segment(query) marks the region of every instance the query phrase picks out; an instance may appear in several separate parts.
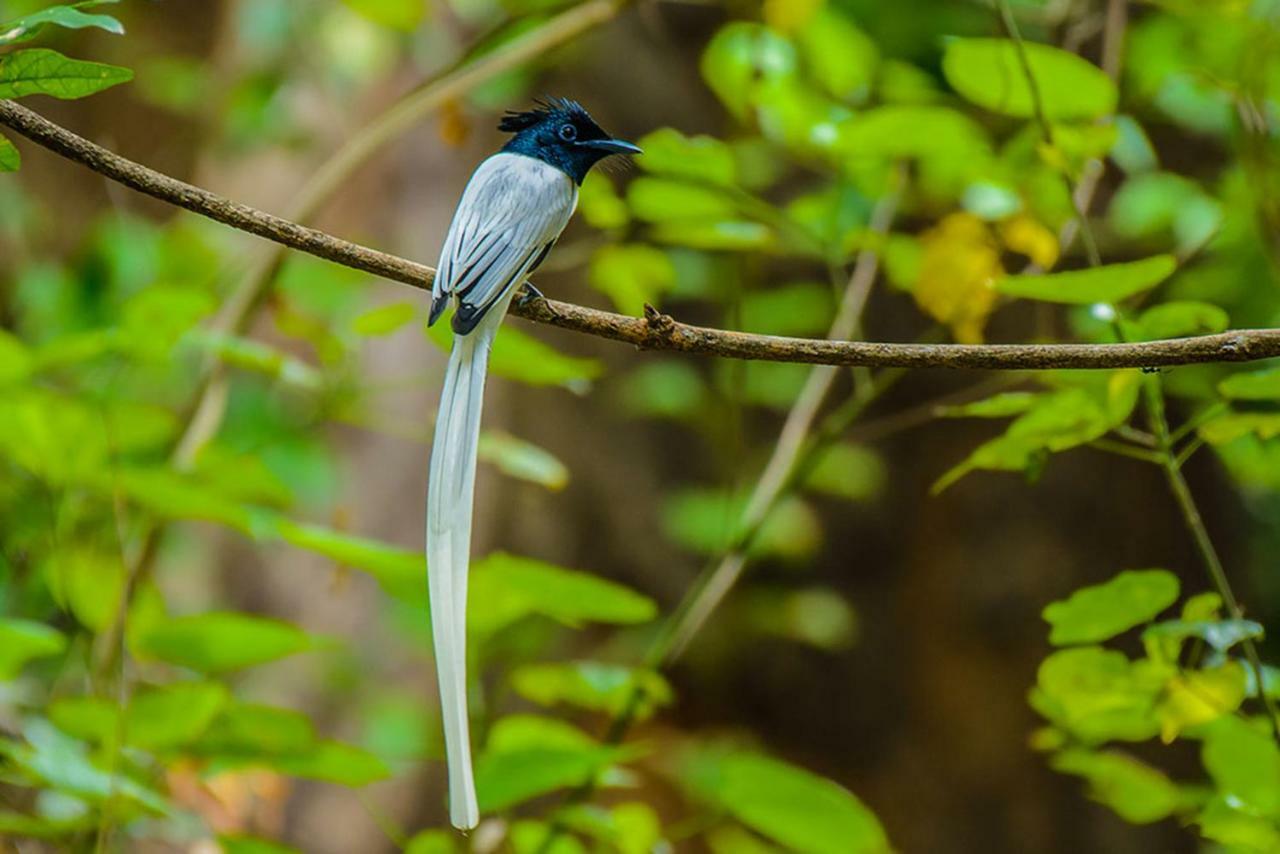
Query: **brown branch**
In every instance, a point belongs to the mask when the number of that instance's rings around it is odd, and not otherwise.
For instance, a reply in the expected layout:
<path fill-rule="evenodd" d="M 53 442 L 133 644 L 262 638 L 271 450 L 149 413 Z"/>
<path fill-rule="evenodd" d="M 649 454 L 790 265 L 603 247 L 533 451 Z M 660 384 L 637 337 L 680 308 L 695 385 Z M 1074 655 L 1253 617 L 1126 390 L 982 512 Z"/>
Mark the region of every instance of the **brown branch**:
<path fill-rule="evenodd" d="M 1212 362 L 1245 362 L 1280 356 L 1280 329 L 1241 330 L 1189 338 L 1135 343 L 1097 344 L 956 345 L 849 342 L 779 337 L 707 328 L 681 323 L 652 309 L 641 319 L 551 300 L 535 300 L 522 307 L 514 305 L 511 312 L 528 320 L 635 345 L 642 349 L 665 350 L 741 359 L 850 366 L 1008 370 L 1061 368 L 1098 369 L 1156 367 Z M 10 101 L 0 100 L 0 124 L 40 145 L 135 190 L 279 244 L 346 266 L 422 289 L 429 288 L 435 272 L 431 267 L 355 244 L 244 205 L 157 172 L 112 153 Z"/>

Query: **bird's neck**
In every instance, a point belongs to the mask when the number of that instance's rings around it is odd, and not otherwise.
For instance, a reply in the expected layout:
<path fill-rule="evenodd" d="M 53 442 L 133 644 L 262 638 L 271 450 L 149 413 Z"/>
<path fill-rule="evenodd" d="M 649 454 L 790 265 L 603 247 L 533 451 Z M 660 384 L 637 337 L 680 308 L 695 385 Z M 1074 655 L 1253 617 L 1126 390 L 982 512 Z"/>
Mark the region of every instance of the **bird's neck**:
<path fill-rule="evenodd" d="M 559 146 L 547 146 L 539 143 L 536 139 L 522 135 L 516 135 L 502 148 L 503 152 L 518 154 L 538 160 L 555 168 L 567 175 L 576 185 L 581 185 L 594 162 L 582 156 L 575 156 L 574 152 Z"/>

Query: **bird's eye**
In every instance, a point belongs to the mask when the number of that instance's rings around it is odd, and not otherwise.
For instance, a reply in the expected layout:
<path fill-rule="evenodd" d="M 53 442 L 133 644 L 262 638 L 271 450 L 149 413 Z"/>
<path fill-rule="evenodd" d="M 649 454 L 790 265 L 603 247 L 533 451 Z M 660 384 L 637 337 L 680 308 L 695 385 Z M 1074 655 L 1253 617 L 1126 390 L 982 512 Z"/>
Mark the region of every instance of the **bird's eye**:
<path fill-rule="evenodd" d="M 572 123 L 566 123 L 559 128 L 558 134 L 561 139 L 567 142 L 574 141 L 577 136 L 577 129 Z"/>

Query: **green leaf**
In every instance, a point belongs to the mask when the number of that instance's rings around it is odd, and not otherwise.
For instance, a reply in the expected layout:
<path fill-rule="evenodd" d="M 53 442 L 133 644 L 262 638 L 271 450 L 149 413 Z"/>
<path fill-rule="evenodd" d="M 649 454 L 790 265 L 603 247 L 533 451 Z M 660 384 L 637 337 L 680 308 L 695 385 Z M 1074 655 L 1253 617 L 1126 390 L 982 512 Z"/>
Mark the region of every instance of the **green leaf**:
<path fill-rule="evenodd" d="M 939 106 L 917 105 L 886 105 L 865 110 L 839 126 L 838 146 L 841 151 L 854 158 L 878 158 L 895 160 L 907 158 L 929 159 L 946 158 L 966 158 L 970 167 L 978 167 L 991 156 L 991 148 L 985 132 L 973 119 L 958 110 Z"/>
<path fill-rule="evenodd" d="M 248 667 L 285 657 L 311 648 L 312 640 L 305 632 L 284 622 L 232 612 L 213 612 L 170 619 L 154 627 L 139 638 L 139 653 L 202 672 L 219 673 Z"/>
<path fill-rule="evenodd" d="M 495 339 L 490 359 L 490 370 L 495 375 L 536 386 L 559 385 L 576 392 L 584 392 L 589 386 L 589 382 L 603 373 L 603 364 L 595 359 L 568 356 L 509 324 L 505 324 Z M 427 336 L 445 351 L 452 346 L 453 334 L 447 322 L 439 322 L 427 329 Z"/>
<path fill-rule="evenodd" d="M 732 545 L 742 533 L 738 529 L 747 501 L 746 496 L 736 496 L 719 489 L 684 489 L 671 494 L 664 502 L 662 509 L 662 524 L 669 537 L 681 545 L 700 554 L 715 555 Z M 780 500 L 770 512 L 752 542 L 750 551 L 753 556 L 768 556 L 794 560 L 801 560 L 811 555 L 821 542 L 822 526 L 813 511 L 803 500 L 792 497 Z"/>
<path fill-rule="evenodd" d="M 342 566 L 354 567 L 370 574 L 391 594 L 414 601 L 420 601 L 425 587 L 426 569 L 424 554 L 420 551 L 403 549 L 380 541 L 353 535 L 320 526 L 281 520 L 276 529 L 281 538 L 289 544 L 326 556 Z"/>
<path fill-rule="evenodd" d="M 295 754 L 276 757 L 270 762 L 274 768 L 285 774 L 352 787 L 361 787 L 390 776 L 390 770 L 382 759 L 370 752 L 354 746 L 334 741 L 321 741 L 312 745 L 305 751 Z"/>
<path fill-rule="evenodd" d="M 1208 723 L 1235 712 L 1244 700 L 1247 692 L 1247 678 L 1243 665 L 1237 661 L 1228 661 L 1220 666 L 1198 670 L 1184 670 L 1171 677 L 1166 684 L 1157 711 L 1161 726 L 1161 738 L 1164 743 L 1171 743 L 1185 730 Z"/>
<path fill-rule="evenodd" d="M 688 759 L 680 780 L 700 797 L 720 807 L 747 826 L 792 850 L 817 854 L 854 854 L 858 852 L 888 852 L 890 848 L 885 832 L 874 814 L 851 793 L 842 786 L 797 767 L 771 758 L 749 753 L 730 753 L 722 756 L 702 752 Z"/>
<path fill-rule="evenodd" d="M 1206 728 L 1202 752 L 1203 763 L 1211 778 L 1223 795 L 1257 813 L 1273 815 L 1280 811 L 1280 752 L 1271 734 L 1257 723 L 1228 715 L 1218 718 Z"/>
<path fill-rule="evenodd" d="M 738 215 L 739 206 L 728 193 L 719 188 L 690 183 L 682 179 L 651 177 L 640 177 L 631 182 L 627 190 L 627 200 L 633 214 L 639 219 L 655 223 L 678 221 L 682 226 L 690 221 L 731 220 Z"/>
<path fill-rule="evenodd" d="M 27 721 L 22 729 L 27 745 L 5 748 L 10 760 L 49 786 L 68 794 L 98 803 L 111 798 L 122 798 L 153 813 L 164 814 L 169 810 L 165 799 L 158 793 L 136 781 L 118 769 L 113 773 L 100 769 L 91 761 L 83 744 L 62 733 L 44 719 L 34 718 Z"/>
<path fill-rule="evenodd" d="M 0 173 L 9 172 L 15 172 L 19 170 L 21 163 L 21 159 L 20 154 L 16 147 L 6 138 L 0 134 Z"/>
<path fill-rule="evenodd" d="M 879 495 L 887 478 L 883 462 L 875 452 L 866 447 L 849 443 L 835 443 L 822 452 L 805 480 L 805 485 L 808 489 L 840 498 L 856 501 L 869 501 Z"/>
<path fill-rule="evenodd" d="M 1187 301 L 1175 301 L 1158 305 L 1144 311 L 1138 321 L 1140 337 L 1144 340 L 1156 340 L 1221 332 L 1228 328 L 1230 321 L 1227 312 L 1217 306 L 1206 303 Z"/>
<path fill-rule="evenodd" d="M 656 174 L 725 186 L 733 186 L 736 181 L 736 167 L 732 151 L 726 143 L 709 136 L 686 136 L 674 128 L 662 128 L 645 136 L 637 143 L 645 152 L 635 161 L 645 170 Z"/>
<path fill-rule="evenodd" d="M 512 686 L 524 698 L 544 706 L 552 706 L 562 703 L 615 716 L 625 709 L 638 688 L 643 701 L 632 711 L 641 719 L 648 717 L 655 707 L 668 704 L 672 697 L 670 686 L 657 672 L 596 662 L 583 661 L 567 663 L 533 664 L 518 668 L 511 676 Z"/>
<path fill-rule="evenodd" d="M 708 45 L 701 58 L 701 71 L 708 85 L 735 116 L 742 119 L 746 116 L 756 87 L 763 81 L 787 77 L 796 73 L 797 55 L 794 46 L 783 37 L 768 28 L 758 24 L 743 22 L 733 22 L 721 28 Z"/>
<path fill-rule="evenodd" d="M 1083 304 L 1118 301 L 1151 288 L 1170 276 L 1177 268 L 1176 258 L 1169 255 L 1159 255 L 1139 261 L 1106 265 L 1093 268 L 1048 274 L 1007 276 L 997 280 L 997 290 L 1009 296 L 1070 304 Z"/>
<path fill-rule="evenodd" d="M 666 360 L 644 361 L 627 375 L 622 392 L 622 404 L 629 413 L 651 417 L 678 419 L 695 416 L 703 411 L 707 391 L 701 376 L 696 369 L 684 361 Z"/>
<path fill-rule="evenodd" d="M 1228 399 L 1257 401 L 1262 400 L 1280 400 L 1280 367 L 1267 370 L 1233 374 L 1219 383 L 1218 388 L 1219 393 Z"/>
<path fill-rule="evenodd" d="M 1160 771 L 1121 752 L 1095 752 L 1084 750 L 1069 750 L 1059 754 L 1051 761 L 1055 770 L 1083 777 L 1088 781 L 1090 797 L 1110 808 L 1125 820 L 1135 824 L 1148 824 L 1167 817 L 1183 805 L 1184 800 L 1179 788 Z"/>
<path fill-rule="evenodd" d="M 129 744 L 152 750 L 169 748 L 189 743 L 199 737 L 229 701 L 229 692 L 224 684 L 207 682 L 180 682 L 140 692 L 130 700 L 126 717 L 126 740 Z"/>
<path fill-rule="evenodd" d="M 0 682 L 9 680 L 16 676 L 26 663 L 35 659 L 57 655 L 66 648 L 66 638 L 57 630 L 41 623 L 21 619 L 2 617 L 0 621 Z"/>
<path fill-rule="evenodd" d="M 1011 40 L 984 38 L 953 39 L 947 46 L 943 59 L 943 71 L 949 83 L 966 99 L 989 110 L 1021 118 L 1032 118 L 1035 114 L 1033 92 L 1021 63 L 1017 46 Z M 1075 55 L 1048 45 L 1026 42 L 1024 48 L 1045 117 L 1050 120 L 1095 119 L 1114 112 L 1118 97 L 1115 85 L 1101 69 Z"/>
<path fill-rule="evenodd" d="M 256 837 L 241 835 L 219 835 L 217 838 L 222 854 L 300 854 L 299 849 L 280 843 Z"/>
<path fill-rule="evenodd" d="M 1223 445 L 1247 436 L 1255 436 L 1266 441 L 1280 435 L 1280 414 L 1267 412 L 1230 412 L 1207 421 L 1198 428 L 1199 435 L 1212 445 Z"/>
<path fill-rule="evenodd" d="M 643 244 L 609 244 L 593 253 L 588 279 L 594 288 L 609 296 L 618 311 L 633 316 L 641 316 L 646 304 L 658 306 L 662 294 L 674 287 L 676 280 L 675 267 L 665 251 Z"/>
<path fill-rule="evenodd" d="M 405 32 L 412 32 L 420 25 L 424 18 L 428 5 L 426 0 L 342 0 L 346 5 L 362 16 L 380 25 Z"/>
<path fill-rule="evenodd" d="M 1051 603 L 1043 611 L 1043 618 L 1052 625 L 1050 642 L 1059 646 L 1096 642 L 1111 638 L 1139 624 L 1149 621 L 1176 601 L 1179 591 L 1178 578 L 1164 569 L 1126 570 L 1105 583 L 1079 589 L 1066 600 Z"/>
<path fill-rule="evenodd" d="M 404 848 L 404 854 L 456 854 L 453 834 L 442 830 L 426 830 L 415 834 Z"/>
<path fill-rule="evenodd" d="M 722 220 L 713 222 L 664 222 L 654 226 L 649 234 L 658 243 L 712 251 L 742 251 L 765 250 L 772 248 L 777 241 L 772 228 L 761 223 L 739 220 Z"/>
<path fill-rule="evenodd" d="M 874 40 L 861 30 L 847 16 L 823 5 L 797 34 L 798 47 L 810 77 L 831 95 L 842 100 L 862 101 L 868 97 L 879 59 L 879 51 Z"/>
<path fill-rule="evenodd" d="M 1130 662 L 1122 653 L 1094 646 L 1062 650 L 1051 655 L 1042 662 L 1037 675 L 1037 684 L 1030 697 L 1031 704 L 1040 714 L 1084 743 L 1096 743 L 1108 740 L 1144 741 L 1159 733 L 1159 722 L 1155 716 L 1156 703 L 1169 677 L 1175 672 L 1171 666 L 1144 660 Z"/>
<path fill-rule="evenodd" d="M 815 335 L 824 332 L 829 326 L 834 313 L 834 303 L 830 288 L 820 284 L 801 282 L 749 292 L 742 297 L 740 308 L 740 324 L 744 331 L 787 336 Z"/>
<path fill-rule="evenodd" d="M 1201 833 L 1205 838 L 1222 844 L 1227 851 L 1254 854 L 1266 854 L 1280 849 L 1280 833 L 1273 819 L 1265 815 L 1260 815 L 1241 801 L 1229 797 L 1219 796 L 1212 799 L 1208 804 L 1195 818 Z"/>
<path fill-rule="evenodd" d="M 652 600 L 614 582 L 535 560 L 497 552 L 472 565 L 471 572 L 468 619 L 473 631 L 482 634 L 494 631 L 527 615 L 539 614 L 571 626 L 594 622 L 626 625 L 647 622 L 657 614 L 656 605 Z"/>
<path fill-rule="evenodd" d="M 579 210 L 584 220 L 591 226 L 602 230 L 617 229 L 626 225 L 630 219 L 630 214 L 626 204 L 618 194 L 611 180 L 597 171 L 592 171 L 581 184 L 579 195 Z"/>
<path fill-rule="evenodd" d="M 1225 652 L 1235 645 L 1247 639 L 1262 639 L 1265 633 L 1264 628 L 1260 623 L 1242 619 L 1214 620 L 1183 620 L 1160 621 L 1143 631 L 1143 642 L 1167 640 L 1181 641 L 1193 637 L 1203 640 L 1218 652 Z"/>
<path fill-rule="evenodd" d="M 253 761 L 283 755 L 295 755 L 308 751 L 316 741 L 312 723 L 305 715 L 292 710 L 264 705 L 233 703 L 215 718 L 193 749 L 200 754 L 235 760 Z"/>
<path fill-rule="evenodd" d="M 485 431 L 479 438 L 478 458 L 493 465 L 508 476 L 540 485 L 554 491 L 562 490 L 569 482 L 569 471 L 561 461 L 548 451 L 530 442 L 499 431 Z"/>
<path fill-rule="evenodd" d="M 359 335 L 370 337 L 384 336 L 396 331 L 411 322 L 417 314 L 417 307 L 413 302 L 403 301 L 379 306 L 364 312 L 356 317 L 352 322 L 352 329 Z"/>
<path fill-rule="evenodd" d="M 45 94 L 61 99 L 76 99 L 95 93 L 132 79 L 132 71 L 114 66 L 71 59 L 49 49 L 26 49 L 0 57 L 0 98 L 18 98 L 34 94 Z"/>
<path fill-rule="evenodd" d="M 0 22 L 0 46 L 25 42 L 35 37 L 44 26 L 51 25 L 71 29 L 98 28 L 114 34 L 124 34 L 124 28 L 118 20 L 109 15 L 85 13 L 75 6 L 59 5 L 7 22 Z M 76 4 L 82 6 L 96 4 Z"/>
<path fill-rule="evenodd" d="M 492 728 L 486 749 L 477 762 L 475 774 L 478 799 L 482 812 L 501 810 L 558 789 L 582 784 L 632 752 L 625 749 L 599 746 L 587 736 L 567 723 L 528 715 L 516 715 L 501 719 Z"/>
<path fill-rule="evenodd" d="M 1041 396 L 1037 393 L 1029 392 L 1004 392 L 972 403 L 941 407 L 936 411 L 937 417 L 1002 418 L 1019 415 L 1031 409 Z"/>

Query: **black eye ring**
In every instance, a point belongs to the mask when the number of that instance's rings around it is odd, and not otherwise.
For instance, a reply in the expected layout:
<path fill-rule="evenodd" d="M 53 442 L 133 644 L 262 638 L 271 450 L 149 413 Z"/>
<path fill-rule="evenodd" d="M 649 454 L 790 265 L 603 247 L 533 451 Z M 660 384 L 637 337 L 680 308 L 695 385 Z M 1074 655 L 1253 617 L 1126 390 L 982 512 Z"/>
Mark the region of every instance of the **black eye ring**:
<path fill-rule="evenodd" d="M 561 139 L 567 142 L 576 140 L 577 135 L 577 130 L 575 126 L 569 122 L 559 127 L 558 134 Z"/>

